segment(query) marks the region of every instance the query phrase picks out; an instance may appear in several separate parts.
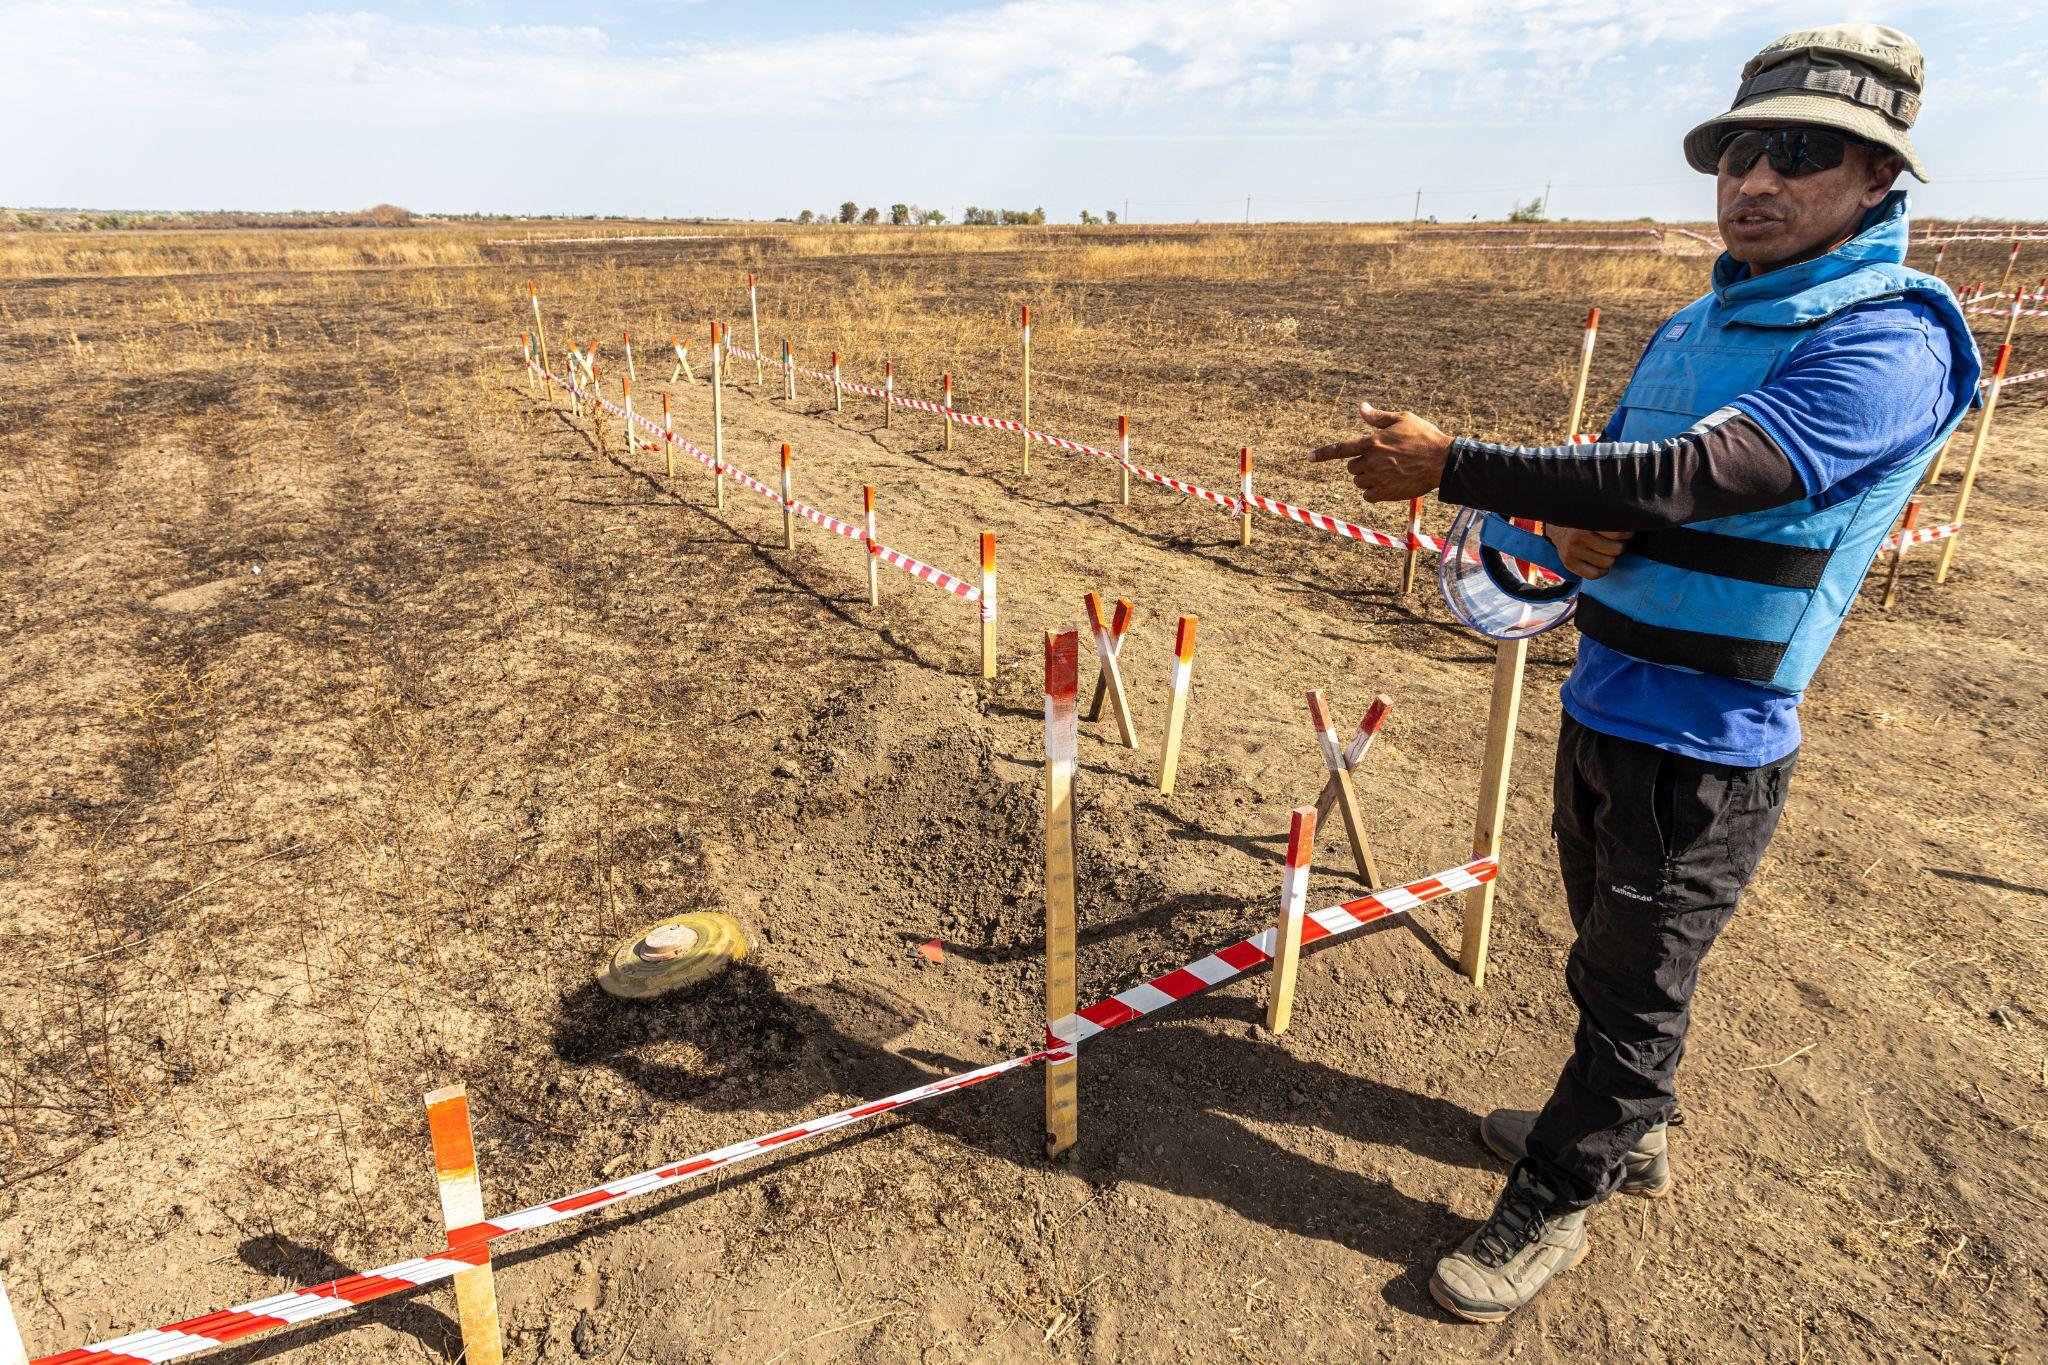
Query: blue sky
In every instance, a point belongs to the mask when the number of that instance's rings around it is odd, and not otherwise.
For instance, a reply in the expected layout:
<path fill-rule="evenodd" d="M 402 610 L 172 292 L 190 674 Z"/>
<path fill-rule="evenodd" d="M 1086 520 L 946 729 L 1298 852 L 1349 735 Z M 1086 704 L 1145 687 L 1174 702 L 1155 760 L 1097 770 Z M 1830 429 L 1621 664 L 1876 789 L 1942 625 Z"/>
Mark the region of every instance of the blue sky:
<path fill-rule="evenodd" d="M 1678 147 L 1686 127 L 1726 107 L 1744 58 L 1787 29 L 1848 18 L 1887 22 L 1910 31 L 1928 52 L 1931 86 L 1917 137 L 1937 183 L 1915 193 L 1923 214 L 2048 218 L 2048 0 L 1993 5 L 1927 0 L 1874 9 L 1756 0 L 1693 5 L 1662 0 L 1242 0 L 1021 0 L 890 5 L 602 0 L 565 3 L 359 0 L 327 7 L 274 0 L 0 0 L 0 113 L 10 131 L 0 204 L 113 208 L 355 208 L 386 200 L 419 210 L 772 217 L 841 203 L 1040 206 L 1056 220 L 1128 204 L 1136 221 L 1223 220 L 1280 218 L 1406 218 L 1421 187 L 1425 214 L 1497 216 L 1550 181 L 1555 215 L 1707 217 L 1709 182 L 1686 171 Z"/>

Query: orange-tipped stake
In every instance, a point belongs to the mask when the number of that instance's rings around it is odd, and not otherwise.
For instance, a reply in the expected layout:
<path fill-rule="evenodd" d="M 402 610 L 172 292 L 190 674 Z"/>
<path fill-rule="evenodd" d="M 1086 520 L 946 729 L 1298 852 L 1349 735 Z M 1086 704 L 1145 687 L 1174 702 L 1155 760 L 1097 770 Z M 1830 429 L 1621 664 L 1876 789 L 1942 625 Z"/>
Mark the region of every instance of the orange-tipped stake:
<path fill-rule="evenodd" d="M 634 452 L 637 442 L 636 423 L 634 415 L 630 377 L 622 377 L 621 382 L 624 413 L 623 421 L 625 453 L 630 460 Z"/>
<path fill-rule="evenodd" d="M 662 419 L 664 438 L 662 445 L 665 458 L 665 477 L 672 482 L 674 478 L 674 448 L 672 420 L 669 395 L 665 390 L 662 396 Z"/>
<path fill-rule="evenodd" d="M 673 334 L 670 341 L 677 359 L 669 383 L 674 384 L 679 376 L 693 384 L 697 381 L 690 366 L 687 353 L 688 343 Z"/>
<path fill-rule="evenodd" d="M 537 381 L 531 334 L 522 331 L 520 335 L 522 352 L 522 356 L 526 363 L 528 381 L 530 390 Z"/>
<path fill-rule="evenodd" d="M 1289 1026 L 1301 952 L 1301 937 L 1311 865 L 1316 819 L 1314 808 L 1305 806 L 1292 810 L 1285 866 L 1283 872 L 1280 912 L 1276 931 L 1266 1016 L 1266 1029 L 1277 1036 Z"/>
<path fill-rule="evenodd" d="M 1119 505 L 1128 507 L 1130 498 L 1130 471 L 1129 458 L 1130 454 L 1129 421 L 1128 416 L 1119 414 L 1118 420 L 1119 452 Z"/>
<path fill-rule="evenodd" d="M 1899 529 L 1900 543 L 1896 549 L 1889 569 L 1881 606 L 1887 610 L 1895 604 L 1903 557 L 1911 541 L 1911 533 L 1915 529 L 1922 504 L 1917 496 L 1907 504 Z"/>
<path fill-rule="evenodd" d="M 2008 367 L 2011 351 L 2010 344 L 2002 344 L 1997 351 L 1972 442 L 1970 455 L 1964 469 L 1952 520 L 1959 528 L 1957 533 L 1946 540 L 1935 578 L 1936 585 L 1945 583 L 1961 538 L 1961 532 L 1975 480 L 1987 442 Z"/>
<path fill-rule="evenodd" d="M 1078 759 L 1077 688 L 1078 635 L 1073 631 L 1045 633 L 1045 752 L 1046 814 L 1045 939 L 1046 953 L 1045 1006 L 1049 1043 L 1064 1044 L 1065 1052 L 1046 1062 L 1046 1148 L 1048 1156 L 1059 1156 L 1077 1141 L 1077 1030 L 1075 905 L 1077 889 L 1074 842 L 1074 782 Z"/>
<path fill-rule="evenodd" d="M 782 342 L 783 362 L 785 385 L 785 401 L 792 404 L 796 401 L 796 368 L 792 344 L 786 337 Z"/>
<path fill-rule="evenodd" d="M 1162 744 L 1158 788 L 1161 794 L 1170 796 L 1173 792 L 1191 686 L 1192 663 L 1198 617 L 1184 616 L 1179 619 L 1176 633 L 1175 656 L 1172 668 L 1170 705 Z"/>
<path fill-rule="evenodd" d="M 1584 405 L 1599 326 L 1599 308 L 1591 307 L 1588 312 L 1583 338 L 1580 365 L 1567 427 L 1567 438 L 1579 432 L 1584 413 Z"/>
<path fill-rule="evenodd" d="M 1029 305 L 1023 305 L 1021 311 L 1022 405 L 1021 422 L 1024 427 L 1029 428 L 1031 419 L 1031 327 Z M 1022 472 L 1027 475 L 1030 471 L 1031 439 L 1027 433 L 1021 437 L 1022 453 Z"/>
<path fill-rule="evenodd" d="M 780 450 L 780 495 L 783 511 L 784 549 L 793 551 L 795 547 L 795 518 L 793 507 L 791 463 L 791 444 L 782 442 Z"/>
<path fill-rule="evenodd" d="M 757 385 L 761 384 L 764 379 L 761 361 L 761 349 L 757 289 L 755 276 L 751 272 L 748 276 L 748 289 L 753 341 L 752 346 L 757 372 Z"/>
<path fill-rule="evenodd" d="M 461 1232 L 485 1221 L 483 1197 L 476 1163 L 465 1086 L 455 1085 L 427 1094 L 425 1100 L 443 1217 L 451 1246 L 462 1244 Z M 502 1365 L 503 1351 L 492 1270 L 488 1258 L 482 1264 L 457 1272 L 453 1279 L 465 1361 L 481 1365 Z"/>
<path fill-rule="evenodd" d="M 876 522 L 873 487 L 863 485 L 863 494 L 865 521 L 865 540 L 867 551 L 868 600 L 871 606 L 879 606 L 879 548 L 876 536 Z"/>
<path fill-rule="evenodd" d="M 1343 750 L 1343 765 L 1346 772 L 1355 774 L 1384 723 L 1391 706 L 1390 700 L 1382 694 L 1374 698 L 1358 727 Z M 1316 808 L 1319 821 L 1326 821 L 1337 804 L 1339 797 L 1335 781 L 1327 780 L 1317 800 Z"/>
<path fill-rule="evenodd" d="M 1099 596 L 1091 591 L 1084 598 L 1090 629 L 1096 645 L 1099 667 L 1106 686 L 1122 744 L 1127 748 L 1137 748 L 1137 740 L 1128 699 L 1118 666 L 1117 645 L 1103 616 Z"/>
<path fill-rule="evenodd" d="M 723 359 L 725 335 L 721 324 L 714 321 L 711 325 L 712 357 L 712 374 L 711 378 L 714 434 L 715 507 L 721 510 L 725 507 L 725 464 L 723 456 L 722 396 L 724 368 Z"/>
<path fill-rule="evenodd" d="M 953 386 L 951 373 L 942 374 L 942 389 L 943 405 L 946 414 L 950 414 L 953 407 Z M 948 451 L 952 449 L 953 435 L 953 423 L 950 416 L 942 414 L 942 448 Z"/>
<path fill-rule="evenodd" d="M 1401 593 L 1405 596 L 1413 592 L 1421 546 L 1422 520 L 1422 500 L 1419 496 L 1410 500 L 1409 509 L 1410 514 L 1407 530 L 1407 547 L 1401 581 Z"/>
<path fill-rule="evenodd" d="M 1129 600 L 1119 598 L 1111 618 L 1110 641 L 1112 652 L 1120 659 L 1121 646 L 1131 621 L 1133 609 Z M 1098 675 L 1097 685 L 1090 702 L 1083 714 L 1083 720 L 1091 722 L 1099 719 L 1107 694 L 1107 675 Z"/>
<path fill-rule="evenodd" d="M 1249 546 L 1251 540 L 1252 510 L 1252 500 L 1251 459 L 1248 446 L 1241 449 L 1240 464 L 1240 547 Z"/>
<path fill-rule="evenodd" d="M 997 611 L 996 562 L 996 535 L 992 532 L 982 532 L 980 536 L 980 595 L 981 675 L 984 680 L 993 680 L 996 670 L 996 633 Z"/>
<path fill-rule="evenodd" d="M 1346 762 L 1346 755 L 1321 692 L 1312 690 L 1307 695 L 1310 717 L 1329 776 L 1325 784 L 1326 790 L 1334 786 L 1336 800 L 1359 874 L 1371 888 L 1379 885 L 1376 867 L 1365 831 L 1359 803 Z"/>
<path fill-rule="evenodd" d="M 894 375 L 893 361 L 885 360 L 884 391 L 884 428 L 892 426 Z"/>
<path fill-rule="evenodd" d="M 833 389 L 833 403 L 835 412 L 843 411 L 843 388 L 841 380 L 839 354 L 835 349 L 831 356 L 831 369 Z"/>
<path fill-rule="evenodd" d="M 622 332 L 622 336 L 629 379 L 637 380 L 637 373 L 634 366 L 632 347 L 629 333 Z"/>

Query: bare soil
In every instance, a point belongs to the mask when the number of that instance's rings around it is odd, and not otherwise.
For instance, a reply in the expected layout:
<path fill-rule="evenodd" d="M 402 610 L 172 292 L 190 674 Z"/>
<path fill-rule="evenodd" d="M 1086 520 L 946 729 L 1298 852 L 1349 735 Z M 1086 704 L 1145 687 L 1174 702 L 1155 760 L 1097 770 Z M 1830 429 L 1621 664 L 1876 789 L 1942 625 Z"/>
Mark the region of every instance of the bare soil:
<path fill-rule="evenodd" d="M 1378 691 L 1395 703 L 1363 785 L 1384 873 L 1406 880 L 1467 856 L 1491 652 L 1451 626 L 1430 582 L 1402 598 L 1398 556 L 1262 518 L 1247 550 L 1215 509 L 1142 484 L 1125 508 L 1100 462 L 973 432 L 943 451 L 935 422 L 737 376 L 725 407 L 727 456 L 763 478 L 792 441 L 799 496 L 846 517 L 873 483 L 885 541 L 965 576 L 981 529 L 1000 538 L 1001 675 L 978 690 L 974 608 L 887 569 L 871 609 L 859 547 L 804 524 L 787 554 L 776 508 L 736 487 L 716 510 L 705 470 L 596 439 L 520 377 L 516 341 L 534 275 L 556 334 L 602 335 L 614 395 L 621 326 L 656 336 L 743 314 L 747 268 L 810 364 L 840 345 L 849 377 L 877 375 L 886 344 L 910 393 L 954 371 L 962 408 L 1011 413 L 1014 305 L 1033 303 L 1040 423 L 1103 444 L 1127 411 L 1141 459 L 1225 489 L 1250 444 L 1262 489 L 1392 530 L 1399 520 L 1299 462 L 1367 397 L 1486 434 L 1556 439 L 1586 303 L 1603 307 L 1596 416 L 1698 262 L 1612 289 L 1538 258 L 1489 254 L 1471 278 L 1393 246 L 1276 233 L 1245 276 L 1068 274 L 1068 248 L 801 256 L 770 240 L 490 249 L 487 265 L 0 282 L 0 639 L 0 905 L 0 1263 L 32 1350 L 52 1351 L 432 1249 L 439 1229 L 419 1095 L 456 1079 L 470 1086 L 489 1208 L 542 1199 L 1028 1048 L 1041 1031 L 1040 631 L 1078 626 L 1085 590 L 1137 604 L 1125 658 L 1143 747 L 1083 726 L 1081 995 L 1091 1000 L 1264 926 L 1276 905 L 1286 813 L 1320 785 L 1302 693 L 1322 687 L 1349 722 Z M 1502 1326 L 1452 1324 L 1423 1288 L 1435 1257 L 1486 1213 L 1504 1174 L 1474 1133 L 1486 1108 L 1540 1102 L 1569 1044 L 1565 921 L 1548 836 L 1548 767 L 1569 632 L 1539 642 L 1523 709 L 1488 987 L 1457 975 L 1455 902 L 1310 957 L 1285 1039 L 1263 1034 L 1261 977 L 1189 1001 L 1084 1052 L 1079 1148 L 1043 1159 L 1039 1081 L 1028 1072 L 662 1198 L 501 1245 L 498 1281 L 513 1360 L 2048 1359 L 2048 888 L 2042 876 L 2048 425 L 2039 384 L 2007 395 L 1952 580 L 1932 585 L 1938 546 L 1909 555 L 1900 605 L 1859 602 L 1805 706 L 1808 737 L 1785 823 L 1743 910 L 1702 971 L 1671 1198 L 1598 1209 L 1589 1260 Z M 592 981 L 619 934 L 690 906 L 736 914 L 754 942 L 747 962 L 695 996 L 625 1006 Z M 456 1358 L 451 1301 L 436 1289 L 217 1353 L 224 1362 Z M 1178 793 L 1152 788 L 1176 616 L 1200 615 L 1196 690 Z M 1334 830 L 1324 837 L 1312 904 L 1361 894 Z M 710 448 L 707 387 L 669 388 L 678 429 Z M 671 363 L 641 338 L 637 402 L 655 412 Z M 911 946 L 937 936 L 946 964 L 920 967 Z"/>

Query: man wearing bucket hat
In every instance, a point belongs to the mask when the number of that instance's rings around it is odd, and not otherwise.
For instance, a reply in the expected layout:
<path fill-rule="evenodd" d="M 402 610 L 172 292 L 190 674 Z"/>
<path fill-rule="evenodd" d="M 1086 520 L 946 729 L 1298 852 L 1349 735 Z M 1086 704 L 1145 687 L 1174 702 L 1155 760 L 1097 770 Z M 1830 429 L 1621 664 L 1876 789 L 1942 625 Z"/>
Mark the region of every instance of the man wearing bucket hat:
<path fill-rule="evenodd" d="M 1694 169 L 1717 175 L 1717 215 L 1727 250 L 1714 266 L 1712 291 L 1658 328 L 1598 444 L 1519 448 L 1453 438 L 1412 413 L 1368 413 L 1369 435 L 1315 452 L 1312 460 L 1344 460 L 1368 500 L 1398 502 L 1438 487 L 1445 502 L 1548 523 L 1563 566 L 1581 576 L 1578 660 L 1564 688 L 1553 824 L 1575 938 L 1565 973 L 1579 1016 L 1572 1054 L 1540 1111 L 1496 1110 L 1481 1123 L 1483 1141 L 1514 1166 L 1492 1215 L 1439 1262 L 1430 1289 L 1452 1313 L 1478 1322 L 1504 1318 L 1587 1252 L 1586 1212 L 1616 1191 L 1656 1198 L 1673 1185 L 1666 1137 L 1700 961 L 1731 916 L 1779 821 L 1799 742 L 1798 703 L 1898 513 L 1973 397 L 1981 365 L 1964 316 L 1940 281 L 1903 266 L 1909 231 L 1899 173 L 1928 178 L 1909 137 L 1924 86 L 1921 51 L 1897 29 L 1857 23 L 1804 31 L 1774 41 L 1747 64 L 1732 108 L 1688 133 L 1683 151 Z"/>

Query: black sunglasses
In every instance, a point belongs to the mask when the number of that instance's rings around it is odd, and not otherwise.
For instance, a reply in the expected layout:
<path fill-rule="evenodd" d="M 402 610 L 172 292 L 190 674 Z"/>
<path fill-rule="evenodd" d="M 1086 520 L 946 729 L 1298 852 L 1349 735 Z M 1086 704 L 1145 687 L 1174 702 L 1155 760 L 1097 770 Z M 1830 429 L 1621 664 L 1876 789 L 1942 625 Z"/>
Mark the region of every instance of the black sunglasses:
<path fill-rule="evenodd" d="M 1850 147 L 1870 145 L 1862 140 L 1815 128 L 1788 127 L 1784 128 L 1738 130 L 1720 141 L 1718 169 L 1722 175 L 1745 176 L 1759 159 L 1767 157 L 1778 174 L 1794 179 L 1835 169 L 1842 164 Z"/>

